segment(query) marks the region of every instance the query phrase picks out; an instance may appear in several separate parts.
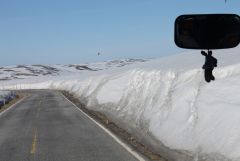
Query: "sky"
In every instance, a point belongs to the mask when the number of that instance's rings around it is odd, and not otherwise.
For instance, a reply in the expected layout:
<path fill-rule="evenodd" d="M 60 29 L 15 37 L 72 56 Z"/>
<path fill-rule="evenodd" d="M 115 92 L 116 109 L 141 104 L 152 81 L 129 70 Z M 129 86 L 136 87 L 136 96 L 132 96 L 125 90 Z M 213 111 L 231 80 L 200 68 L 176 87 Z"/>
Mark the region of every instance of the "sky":
<path fill-rule="evenodd" d="M 221 13 L 232 13 L 239 14 L 240 4 L 240 0 L 230 0 L 226 3 L 222 0 L 0 0 L 0 53 L 1 57 L 0 65 L 35 64 L 74 64 L 118 59 L 137 58 L 157 58 L 185 51 L 177 47 L 174 42 L 174 22 L 177 17 L 182 14 Z M 100 52 L 100 57 L 96 54 Z"/>

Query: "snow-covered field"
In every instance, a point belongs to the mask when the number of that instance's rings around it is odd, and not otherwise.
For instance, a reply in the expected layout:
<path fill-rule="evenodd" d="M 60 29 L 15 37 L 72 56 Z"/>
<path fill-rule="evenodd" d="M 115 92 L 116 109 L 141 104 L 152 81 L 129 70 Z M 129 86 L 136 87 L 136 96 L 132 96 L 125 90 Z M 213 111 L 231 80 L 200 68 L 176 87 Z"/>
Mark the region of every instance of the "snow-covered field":
<path fill-rule="evenodd" d="M 72 93 L 84 103 L 86 104 L 87 108 L 103 112 L 106 114 L 145 143 L 149 144 L 157 150 L 169 156 L 170 159 L 185 161 L 194 159 L 195 161 L 206 160 L 212 160 L 221 161 L 229 160 L 240 161 L 240 65 L 240 47 L 235 49 L 214 51 L 213 54 L 218 60 L 218 67 L 213 71 L 217 81 L 209 83 L 204 82 L 204 74 L 201 68 L 204 62 L 204 58 L 199 51 L 193 51 L 159 59 L 144 61 L 145 60 L 119 61 L 107 62 L 83 65 L 70 65 L 66 66 L 60 65 L 47 66 L 52 68 L 52 74 L 45 74 L 39 73 L 34 76 L 21 75 L 17 78 L 13 78 L 18 73 L 24 73 L 22 68 L 8 67 L 14 75 L 5 70 L 2 75 L 11 79 L 0 82 L 1 89 L 55 89 L 66 90 Z M 42 66 L 31 66 L 31 69 L 42 70 Z"/>

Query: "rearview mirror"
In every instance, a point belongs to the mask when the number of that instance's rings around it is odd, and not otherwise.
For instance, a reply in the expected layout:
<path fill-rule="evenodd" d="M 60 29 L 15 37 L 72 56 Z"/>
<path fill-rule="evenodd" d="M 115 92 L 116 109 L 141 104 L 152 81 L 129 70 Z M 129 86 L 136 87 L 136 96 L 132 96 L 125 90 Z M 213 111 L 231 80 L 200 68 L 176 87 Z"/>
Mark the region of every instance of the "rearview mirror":
<path fill-rule="evenodd" d="M 183 15 L 178 17 L 175 22 L 175 42 L 177 46 L 181 48 L 194 49 L 223 49 L 236 47 L 240 41 L 240 16 L 233 14 L 201 14 L 199 15 Z"/>

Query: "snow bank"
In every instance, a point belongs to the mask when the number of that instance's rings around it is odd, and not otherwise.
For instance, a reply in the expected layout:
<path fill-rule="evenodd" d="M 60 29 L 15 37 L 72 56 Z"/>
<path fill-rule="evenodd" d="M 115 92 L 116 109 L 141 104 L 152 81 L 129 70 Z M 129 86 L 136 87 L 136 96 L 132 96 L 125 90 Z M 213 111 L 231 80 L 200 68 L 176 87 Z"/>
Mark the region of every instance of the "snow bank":
<path fill-rule="evenodd" d="M 44 77 L 37 80 L 11 81 L 5 84 L 3 88 L 12 88 L 57 89 L 66 90 L 72 93 L 86 104 L 87 108 L 103 112 L 135 135 L 144 142 L 153 146 L 155 150 L 164 152 L 170 159 L 182 161 L 191 160 L 240 160 L 240 87 L 240 61 L 239 48 L 230 50 L 221 50 L 213 53 L 219 60 L 219 66 L 214 72 L 217 81 L 209 83 L 205 83 L 201 67 L 205 59 L 197 52 L 192 52 L 150 61 L 144 63 L 121 68 L 122 69 L 107 70 L 84 74 L 77 74 L 70 76 L 58 76 L 49 80 Z"/>
<path fill-rule="evenodd" d="M 0 96 L 1 98 L 5 96 L 11 95 L 12 93 L 13 92 L 2 90 L 0 92 Z"/>
<path fill-rule="evenodd" d="M 1 108 L 1 107 L 8 103 L 13 99 L 14 99 L 15 95 L 13 92 L 4 90 L 1 90 L 0 93 L 0 110 Z"/>

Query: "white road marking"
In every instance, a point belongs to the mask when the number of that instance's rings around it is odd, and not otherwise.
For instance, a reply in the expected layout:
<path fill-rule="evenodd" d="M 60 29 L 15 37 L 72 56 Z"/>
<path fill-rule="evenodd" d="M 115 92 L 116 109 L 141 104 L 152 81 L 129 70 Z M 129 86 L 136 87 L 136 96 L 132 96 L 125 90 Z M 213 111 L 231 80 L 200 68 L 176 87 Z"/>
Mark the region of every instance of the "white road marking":
<path fill-rule="evenodd" d="M 9 107 L 1 112 L 0 115 L 1 116 L 2 115 L 17 105 L 27 98 L 26 96 L 24 97 L 19 100 L 14 104 Z"/>
<path fill-rule="evenodd" d="M 123 147 L 131 154 L 140 161 L 146 161 L 146 160 L 130 147 L 125 143 L 121 141 L 118 137 L 106 128 L 91 117 L 86 113 L 79 108 L 71 101 L 65 96 L 61 93 L 64 98 L 70 102 L 73 106 L 87 117 L 96 124 L 110 136 L 119 144 Z"/>

